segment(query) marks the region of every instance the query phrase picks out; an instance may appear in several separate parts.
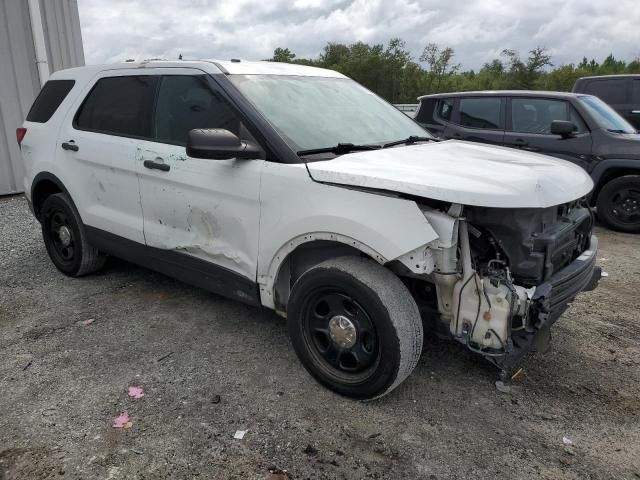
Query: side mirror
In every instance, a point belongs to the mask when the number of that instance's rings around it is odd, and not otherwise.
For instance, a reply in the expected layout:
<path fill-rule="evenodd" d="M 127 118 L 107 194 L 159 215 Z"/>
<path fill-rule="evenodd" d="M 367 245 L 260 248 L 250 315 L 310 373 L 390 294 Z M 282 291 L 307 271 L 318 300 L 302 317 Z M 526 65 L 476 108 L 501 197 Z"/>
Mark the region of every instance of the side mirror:
<path fill-rule="evenodd" d="M 551 124 L 550 130 L 551 134 L 559 135 L 563 138 L 568 138 L 573 137 L 575 132 L 577 129 L 576 125 L 570 121 L 558 120 L 554 120 Z"/>
<path fill-rule="evenodd" d="M 217 159 L 219 160 L 237 158 L 259 158 L 262 152 L 258 146 L 250 142 L 244 141 L 228 130 L 224 129 L 193 129 L 188 132 L 186 154 L 191 157 L 206 159 Z"/>

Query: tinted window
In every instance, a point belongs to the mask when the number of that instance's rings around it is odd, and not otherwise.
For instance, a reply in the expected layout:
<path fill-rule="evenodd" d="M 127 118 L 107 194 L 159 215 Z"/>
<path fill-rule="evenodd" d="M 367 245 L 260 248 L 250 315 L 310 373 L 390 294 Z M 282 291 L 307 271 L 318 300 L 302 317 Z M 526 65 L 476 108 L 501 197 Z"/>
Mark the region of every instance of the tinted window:
<path fill-rule="evenodd" d="M 36 99 L 29 112 L 26 119 L 27 121 L 43 123 L 49 120 L 66 97 L 76 82 L 73 80 L 49 80 L 44 86 Z"/>
<path fill-rule="evenodd" d="M 577 113 L 570 109 L 566 101 L 560 100 L 529 98 L 513 98 L 511 102 L 511 116 L 512 126 L 511 130 L 515 132 L 539 134 L 551 134 L 550 129 L 552 121 L 557 120 L 571 121 L 577 126 L 580 131 L 584 130 L 584 126 Z"/>
<path fill-rule="evenodd" d="M 607 103 L 612 104 L 623 104 L 627 102 L 627 97 L 626 93 L 627 81 L 626 79 L 610 79 L 606 80 L 592 81 L 588 83 L 585 93 L 589 93 L 598 97 Z"/>
<path fill-rule="evenodd" d="M 500 129 L 500 121 L 501 99 L 493 97 L 485 98 L 460 98 L 460 124 L 469 127 L 487 129 Z"/>
<path fill-rule="evenodd" d="M 124 76 L 105 78 L 98 81 L 85 100 L 76 117 L 76 127 L 81 129 L 126 136 L 143 137 L 149 137 L 153 102 L 158 76 Z"/>
<path fill-rule="evenodd" d="M 239 119 L 228 105 L 222 98 L 211 91 L 203 77 L 195 76 L 167 76 L 162 79 L 157 101 L 154 128 L 154 138 L 164 142 L 182 145 L 186 145 L 187 135 L 191 129 L 200 128 L 220 128 L 229 130 L 239 136 L 244 137 L 240 130 L 241 126 Z"/>
<path fill-rule="evenodd" d="M 632 83 L 632 102 L 637 105 L 640 104 L 640 80 L 633 80 Z"/>
<path fill-rule="evenodd" d="M 444 99 L 439 101 L 438 108 L 438 116 L 444 120 L 449 121 L 451 120 L 451 117 L 454 103 L 452 99 Z"/>

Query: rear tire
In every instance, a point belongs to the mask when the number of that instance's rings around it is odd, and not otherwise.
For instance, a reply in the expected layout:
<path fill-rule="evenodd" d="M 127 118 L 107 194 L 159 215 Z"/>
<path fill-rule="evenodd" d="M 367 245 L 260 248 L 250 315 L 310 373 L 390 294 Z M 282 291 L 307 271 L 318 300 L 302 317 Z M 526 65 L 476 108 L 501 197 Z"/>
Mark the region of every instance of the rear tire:
<path fill-rule="evenodd" d="M 628 175 L 613 179 L 604 185 L 598 194 L 597 203 L 597 214 L 599 219 L 607 226 L 614 230 L 629 233 L 636 233 L 640 232 L 640 175 Z"/>
<path fill-rule="evenodd" d="M 79 277 L 96 271 L 104 266 L 106 257 L 87 242 L 83 224 L 75 207 L 69 196 L 63 193 L 51 195 L 45 199 L 41 211 L 41 222 L 43 239 L 48 253 L 55 266 L 64 274 L 73 277 Z"/>
<path fill-rule="evenodd" d="M 357 257 L 340 257 L 323 262 L 307 270 L 294 284 L 288 303 L 288 329 L 293 346 L 302 364 L 313 377 L 326 387 L 345 396 L 365 400 L 381 397 L 394 389 L 413 371 L 421 354 L 423 338 L 423 328 L 418 308 L 409 291 L 395 274 L 371 260 Z"/>

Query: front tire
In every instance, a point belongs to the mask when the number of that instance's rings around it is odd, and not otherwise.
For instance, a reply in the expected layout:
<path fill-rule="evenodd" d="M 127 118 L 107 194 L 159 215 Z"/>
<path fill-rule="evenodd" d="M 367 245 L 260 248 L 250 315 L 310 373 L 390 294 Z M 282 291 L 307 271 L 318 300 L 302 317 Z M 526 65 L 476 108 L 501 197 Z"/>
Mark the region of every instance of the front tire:
<path fill-rule="evenodd" d="M 395 274 L 371 260 L 357 257 L 340 257 L 323 262 L 309 269 L 295 282 L 290 295 L 287 314 L 289 334 L 294 348 L 302 364 L 313 377 L 326 387 L 342 395 L 363 400 L 378 398 L 392 391 L 413 371 L 421 354 L 423 338 L 423 328 L 418 308 L 409 291 Z"/>
<path fill-rule="evenodd" d="M 43 204 L 41 212 L 41 222 L 43 239 L 48 253 L 55 266 L 64 274 L 73 277 L 79 277 L 98 270 L 104 265 L 106 257 L 87 242 L 82 221 L 74 205 L 69 196 L 63 193 L 58 193 L 47 197 Z"/>
<path fill-rule="evenodd" d="M 606 225 L 614 230 L 629 233 L 636 233 L 640 232 L 640 175 L 628 175 L 620 177 L 614 179 L 605 184 L 598 194 L 597 203 L 597 214 L 599 219 Z"/>

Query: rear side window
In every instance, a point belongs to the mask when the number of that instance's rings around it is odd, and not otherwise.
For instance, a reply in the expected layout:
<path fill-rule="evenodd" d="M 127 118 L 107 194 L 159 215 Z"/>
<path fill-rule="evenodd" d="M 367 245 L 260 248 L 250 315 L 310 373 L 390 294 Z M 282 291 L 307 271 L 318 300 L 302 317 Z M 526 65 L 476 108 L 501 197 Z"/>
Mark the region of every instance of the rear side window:
<path fill-rule="evenodd" d="M 485 97 L 483 98 L 461 98 L 459 103 L 460 119 L 460 125 L 467 127 L 486 129 L 500 129 L 501 103 L 501 98 L 497 97 Z"/>
<path fill-rule="evenodd" d="M 241 137 L 247 137 L 241 130 L 240 120 L 225 101 L 219 96 L 213 93 L 201 76 L 165 76 L 162 80 L 157 99 L 154 126 L 154 138 L 162 142 L 180 145 L 186 145 L 187 135 L 191 129 L 202 128 L 217 128 L 226 129 Z"/>
<path fill-rule="evenodd" d="M 50 119 L 75 84 L 75 80 L 49 80 L 43 87 L 32 106 L 25 120 L 32 122 L 45 123 Z"/>
<path fill-rule="evenodd" d="M 122 136 L 141 137 L 147 138 L 151 136 L 151 118 L 156 87 L 158 80 L 158 76 L 120 76 L 100 79 L 92 89 L 77 113 L 74 126 L 79 129 Z"/>
<path fill-rule="evenodd" d="M 438 115 L 442 120 L 450 121 L 452 115 L 454 103 L 453 99 L 441 99 L 438 104 Z"/>
<path fill-rule="evenodd" d="M 588 83 L 584 92 L 598 97 L 605 102 L 611 104 L 623 104 L 627 103 L 627 94 L 626 90 L 627 84 L 627 79 L 609 79 L 603 80 L 592 81 Z"/>

